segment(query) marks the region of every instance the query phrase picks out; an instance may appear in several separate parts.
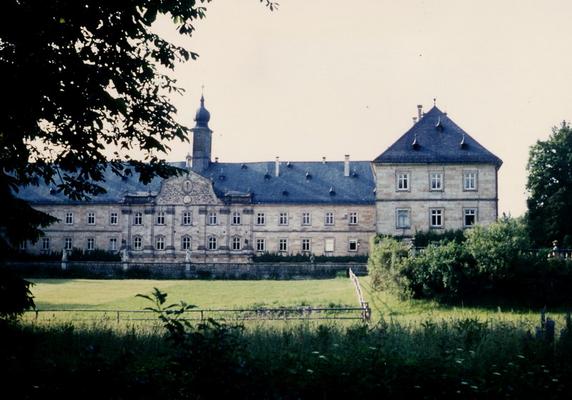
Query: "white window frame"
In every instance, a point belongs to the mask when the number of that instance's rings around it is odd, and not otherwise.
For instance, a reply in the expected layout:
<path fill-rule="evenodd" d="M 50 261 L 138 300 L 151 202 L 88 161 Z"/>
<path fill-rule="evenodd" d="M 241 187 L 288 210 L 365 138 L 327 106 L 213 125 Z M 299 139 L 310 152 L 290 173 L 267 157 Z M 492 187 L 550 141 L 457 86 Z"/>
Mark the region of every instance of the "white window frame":
<path fill-rule="evenodd" d="M 111 212 L 110 215 L 110 225 L 118 225 L 118 221 L 119 217 L 117 212 Z"/>
<path fill-rule="evenodd" d="M 283 253 L 287 253 L 288 251 L 288 239 L 286 238 L 279 238 L 278 245 L 278 252 Z"/>
<path fill-rule="evenodd" d="M 353 238 L 348 240 L 348 252 L 356 252 L 360 249 L 359 248 L 360 243 L 358 239 Z M 353 244 L 355 248 L 353 250 L 352 248 L 352 244 Z"/>
<path fill-rule="evenodd" d="M 443 228 L 444 224 L 444 209 L 442 208 L 430 208 L 429 211 L 429 224 L 430 228 Z M 436 223 L 439 219 L 440 223 Z"/>
<path fill-rule="evenodd" d="M 182 214 L 182 225 L 188 226 L 192 225 L 192 212 L 190 211 L 184 211 Z"/>
<path fill-rule="evenodd" d="M 157 235 L 155 238 L 155 250 L 161 251 L 165 250 L 165 236 L 161 235 Z"/>
<path fill-rule="evenodd" d="M 311 252 L 311 239 L 309 238 L 302 238 L 301 241 L 301 249 L 302 253 L 307 253 Z"/>
<path fill-rule="evenodd" d="M 112 251 L 117 251 L 118 249 L 118 245 L 117 247 L 118 241 L 118 239 L 114 237 L 109 239 L 109 250 Z"/>
<path fill-rule="evenodd" d="M 133 221 L 133 225 L 136 226 L 142 226 L 143 224 L 143 213 L 141 212 L 137 212 L 134 214 Z"/>
<path fill-rule="evenodd" d="M 324 216 L 324 225 L 327 226 L 334 226 L 335 224 L 335 216 L 334 212 L 326 212 Z"/>
<path fill-rule="evenodd" d="M 137 251 L 142 250 L 143 245 L 141 244 L 143 243 L 142 238 L 140 235 L 135 235 L 132 240 L 133 249 Z"/>
<path fill-rule="evenodd" d="M 218 246 L 218 244 L 216 236 L 209 236 L 207 239 L 207 246 L 208 250 L 217 250 Z"/>
<path fill-rule="evenodd" d="M 402 171 L 397 171 L 396 174 L 396 191 L 410 191 L 411 187 L 410 182 L 410 172 Z"/>
<path fill-rule="evenodd" d="M 95 212 L 91 211 L 87 213 L 87 225 L 95 225 L 96 223 L 96 216 Z"/>
<path fill-rule="evenodd" d="M 50 250 L 50 238 L 48 237 L 44 237 L 43 236 L 42 241 L 41 249 L 44 251 Z"/>
<path fill-rule="evenodd" d="M 278 225 L 283 226 L 287 226 L 289 222 L 289 217 L 288 212 L 280 212 L 279 214 L 279 218 Z"/>
<path fill-rule="evenodd" d="M 429 190 L 432 191 L 443 191 L 444 185 L 443 172 L 437 171 L 433 171 L 429 173 Z"/>
<path fill-rule="evenodd" d="M 476 170 L 465 170 L 467 171 L 463 171 L 463 191 L 477 191 L 478 189 L 478 171 Z"/>
<path fill-rule="evenodd" d="M 156 218 L 155 221 L 156 225 L 165 225 L 166 215 L 165 211 L 160 211 L 156 214 Z"/>
<path fill-rule="evenodd" d="M 231 225 L 241 225 L 241 215 L 239 211 L 235 211 L 232 213 L 231 220 Z"/>
<path fill-rule="evenodd" d="M 350 212 L 349 215 L 349 225 L 358 225 L 359 223 L 359 216 L 358 212 Z"/>
<path fill-rule="evenodd" d="M 407 208 L 397 208 L 395 212 L 396 222 L 396 229 L 409 229 L 411 226 L 411 210 Z M 400 214 L 405 214 L 407 219 L 406 222 L 408 223 L 404 224 L 400 224 Z"/>
<path fill-rule="evenodd" d="M 233 236 L 231 240 L 231 249 L 234 251 L 239 251 L 242 249 L 242 245 L 241 238 L 238 236 Z"/>
<path fill-rule="evenodd" d="M 266 240 L 263 238 L 257 238 L 256 241 L 256 251 L 259 252 L 265 252 L 266 250 Z"/>
<path fill-rule="evenodd" d="M 87 251 L 91 251 L 95 250 L 95 238 L 91 237 L 89 238 L 87 238 L 86 245 L 86 249 Z"/>
<path fill-rule="evenodd" d="M 311 224 L 311 213 L 309 212 L 303 212 L 302 215 L 302 225 L 306 226 L 310 226 Z"/>
<path fill-rule="evenodd" d="M 468 207 L 463 209 L 463 227 L 472 227 L 476 225 L 478 216 L 478 211 L 476 207 Z M 470 212 L 472 212 L 473 220 L 473 224 L 468 225 L 467 223 L 466 225 L 466 217 L 471 216 Z"/>
<path fill-rule="evenodd" d="M 63 249 L 67 251 L 71 251 L 73 248 L 73 239 L 70 237 L 65 237 L 64 240 L 64 247 Z"/>
<path fill-rule="evenodd" d="M 65 219 L 65 224 L 68 225 L 73 225 L 74 221 L 74 217 L 73 212 L 66 212 Z"/>
<path fill-rule="evenodd" d="M 218 216 L 216 211 L 209 211 L 207 215 L 207 225 L 211 225 L 212 226 L 217 225 L 218 221 Z"/>
<path fill-rule="evenodd" d="M 265 225 L 265 213 L 261 212 L 258 212 L 256 218 L 256 225 Z"/>
<path fill-rule="evenodd" d="M 181 237 L 181 249 L 184 250 L 191 250 L 192 246 L 192 243 L 191 238 L 189 235 L 185 235 Z"/>

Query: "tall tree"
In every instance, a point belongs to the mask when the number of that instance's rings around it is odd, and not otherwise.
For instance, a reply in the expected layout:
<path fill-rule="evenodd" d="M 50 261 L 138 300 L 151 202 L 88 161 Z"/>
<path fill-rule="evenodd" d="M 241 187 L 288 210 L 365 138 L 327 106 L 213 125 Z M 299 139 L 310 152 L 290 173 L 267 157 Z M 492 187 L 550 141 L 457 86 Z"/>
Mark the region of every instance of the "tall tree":
<path fill-rule="evenodd" d="M 531 147 L 527 167 L 528 175 L 527 188 L 529 195 L 527 202 L 528 207 L 527 220 L 532 240 L 538 245 L 546 246 L 551 244 L 553 240 L 557 240 L 564 246 L 572 246 L 572 212 L 570 212 L 572 205 L 572 128 L 564 121 L 560 127 L 555 127 L 550 137 L 545 141 L 539 141 Z"/>

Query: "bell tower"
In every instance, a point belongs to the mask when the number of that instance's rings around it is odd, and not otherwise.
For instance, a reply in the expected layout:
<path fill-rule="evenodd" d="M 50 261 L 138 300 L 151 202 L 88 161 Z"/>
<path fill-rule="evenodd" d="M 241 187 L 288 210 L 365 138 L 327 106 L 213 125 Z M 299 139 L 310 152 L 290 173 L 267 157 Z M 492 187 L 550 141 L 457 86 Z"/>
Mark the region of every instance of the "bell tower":
<path fill-rule="evenodd" d="M 195 127 L 191 129 L 193 133 L 192 160 L 191 165 L 192 170 L 199 173 L 205 171 L 208 167 L 211 161 L 212 134 L 212 130 L 207 126 L 210 119 L 210 113 L 204 106 L 204 97 L 202 94 L 200 102 L 200 106 L 196 113 L 195 119 Z"/>

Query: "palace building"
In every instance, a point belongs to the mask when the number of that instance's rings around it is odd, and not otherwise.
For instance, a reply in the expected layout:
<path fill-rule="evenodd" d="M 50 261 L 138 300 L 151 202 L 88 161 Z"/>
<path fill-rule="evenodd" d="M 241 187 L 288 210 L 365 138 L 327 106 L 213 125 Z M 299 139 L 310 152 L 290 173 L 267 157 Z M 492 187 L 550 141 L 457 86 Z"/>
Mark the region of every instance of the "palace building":
<path fill-rule="evenodd" d="M 187 170 L 185 174 L 167 179 L 156 178 L 146 186 L 140 183 L 137 176 L 120 177 L 109 171 L 105 184 L 108 193 L 95 197 L 91 202 L 74 202 L 45 185 L 23 188 L 18 195 L 39 209 L 61 220 L 45 229 L 46 235 L 36 243 L 24 244 L 28 251 L 37 253 L 81 248 L 85 250 L 101 249 L 124 252 L 130 260 L 172 262 L 189 261 L 199 263 L 246 262 L 256 253 L 307 254 L 340 256 L 368 254 L 370 238 L 378 233 L 409 237 L 419 230 L 469 228 L 476 224 L 488 224 L 496 220 L 498 199 L 497 172 L 503 162 L 478 143 L 435 106 L 424 115 L 419 105 L 419 118 L 410 130 L 373 161 L 351 161 L 347 154 L 343 161 L 283 162 L 278 159 L 266 162 L 225 163 L 212 159 L 212 131 L 209 127 L 210 115 L 201 96 L 201 104 L 196 114 L 192 150 L 185 161 L 173 164 Z"/>

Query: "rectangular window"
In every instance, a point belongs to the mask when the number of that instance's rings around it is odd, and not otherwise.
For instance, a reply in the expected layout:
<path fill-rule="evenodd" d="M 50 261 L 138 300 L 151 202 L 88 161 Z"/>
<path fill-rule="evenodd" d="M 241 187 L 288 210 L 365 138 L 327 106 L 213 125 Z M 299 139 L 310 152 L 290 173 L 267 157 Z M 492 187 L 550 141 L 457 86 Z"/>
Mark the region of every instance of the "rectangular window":
<path fill-rule="evenodd" d="M 349 243 L 348 250 L 351 252 L 357 252 L 359 247 L 359 241 L 356 239 L 349 239 Z"/>
<path fill-rule="evenodd" d="M 109 243 L 109 249 L 110 251 L 114 251 L 118 250 L 117 242 L 117 238 L 110 238 Z"/>
<path fill-rule="evenodd" d="M 241 248 L 241 238 L 239 237 L 234 237 L 233 236 L 231 246 L 232 244 L 232 250 L 240 250 Z"/>
<path fill-rule="evenodd" d="M 470 227 L 475 225 L 476 223 L 477 213 L 477 209 L 475 208 L 468 208 L 463 210 L 463 222 L 465 227 Z"/>
<path fill-rule="evenodd" d="M 23 241 L 19 243 L 19 249 L 22 250 L 26 250 L 27 248 L 27 241 Z"/>
<path fill-rule="evenodd" d="M 397 209 L 396 212 L 396 228 L 401 229 L 406 229 L 410 228 L 410 210 L 408 209 Z"/>
<path fill-rule="evenodd" d="M 64 250 L 72 250 L 73 246 L 72 238 L 66 237 L 64 240 Z"/>
<path fill-rule="evenodd" d="M 110 225 L 117 225 L 118 223 L 118 214 L 117 212 L 113 212 L 111 213 L 110 214 Z"/>
<path fill-rule="evenodd" d="M 50 248 L 50 238 L 46 237 L 42 238 L 42 250 L 45 251 L 49 250 Z"/>
<path fill-rule="evenodd" d="M 208 249 L 211 250 L 216 250 L 217 248 L 217 238 L 213 236 L 210 236 L 208 239 Z"/>
<path fill-rule="evenodd" d="M 72 223 L 73 225 L 73 213 L 71 212 L 67 212 L 65 216 L 65 224 L 71 225 Z"/>
<path fill-rule="evenodd" d="M 433 191 L 442 191 L 443 189 L 443 173 L 441 172 L 431 172 L 430 175 L 430 190 Z"/>
<path fill-rule="evenodd" d="M 443 226 L 443 210 L 441 209 L 430 209 L 430 226 L 438 228 Z"/>
<path fill-rule="evenodd" d="M 302 225 L 311 225 L 311 215 L 309 212 L 306 212 L 302 213 Z"/>
<path fill-rule="evenodd" d="M 325 225 L 330 225 L 328 226 L 334 225 L 334 213 L 332 212 L 326 212 L 325 217 Z"/>
<path fill-rule="evenodd" d="M 288 240 L 286 239 L 279 239 L 279 252 L 287 252 L 288 250 Z"/>
<path fill-rule="evenodd" d="M 476 191 L 477 189 L 477 171 L 464 171 L 463 178 L 463 189 L 466 191 Z"/>
<path fill-rule="evenodd" d="M 208 213 L 208 222 L 207 220 L 208 225 L 216 225 L 217 223 L 217 213 L 212 211 Z"/>
<path fill-rule="evenodd" d="M 262 252 L 266 251 L 265 239 L 256 239 L 256 249 L 258 252 Z"/>
<path fill-rule="evenodd" d="M 183 212 L 182 224 L 185 225 L 192 225 L 192 213 L 189 211 L 185 211 L 187 212 Z"/>
<path fill-rule="evenodd" d="M 310 252 L 311 250 L 311 240 L 306 238 L 304 240 L 303 238 L 301 243 L 302 245 L 302 249 L 301 247 L 302 252 Z"/>
<path fill-rule="evenodd" d="M 156 241 L 156 250 L 164 250 L 165 248 L 165 240 L 164 236 L 157 236 Z"/>
<path fill-rule="evenodd" d="M 324 251 L 327 252 L 334 252 L 334 238 L 326 238 L 324 244 Z"/>
<path fill-rule="evenodd" d="M 256 225 L 265 225 L 265 214 L 263 213 L 257 213 L 256 221 Z"/>
<path fill-rule="evenodd" d="M 159 211 L 156 217 L 156 224 L 159 225 L 165 225 L 165 212 L 161 211 L 160 213 Z"/>
<path fill-rule="evenodd" d="M 288 213 L 286 212 L 281 212 L 279 215 L 279 225 L 288 225 Z"/>
<path fill-rule="evenodd" d="M 232 225 L 240 225 L 241 223 L 241 215 L 238 211 L 234 211 L 236 212 L 233 212 L 231 222 Z"/>
<path fill-rule="evenodd" d="M 87 241 L 87 250 L 89 251 L 93 251 L 95 248 L 95 239 L 93 238 L 88 238 Z"/>
<path fill-rule="evenodd" d="M 87 224 L 90 225 L 95 225 L 95 212 L 89 212 L 87 216 Z"/>
<path fill-rule="evenodd" d="M 357 225 L 358 223 L 358 213 L 356 212 L 350 212 L 349 215 L 349 224 L 352 225 Z"/>
<path fill-rule="evenodd" d="M 136 212 L 134 215 L 133 221 L 133 225 L 142 225 L 142 223 L 143 217 L 141 212 Z"/>
<path fill-rule="evenodd" d="M 398 172 L 397 175 L 396 190 L 399 191 L 407 191 L 410 189 L 409 178 L 409 172 Z"/>

